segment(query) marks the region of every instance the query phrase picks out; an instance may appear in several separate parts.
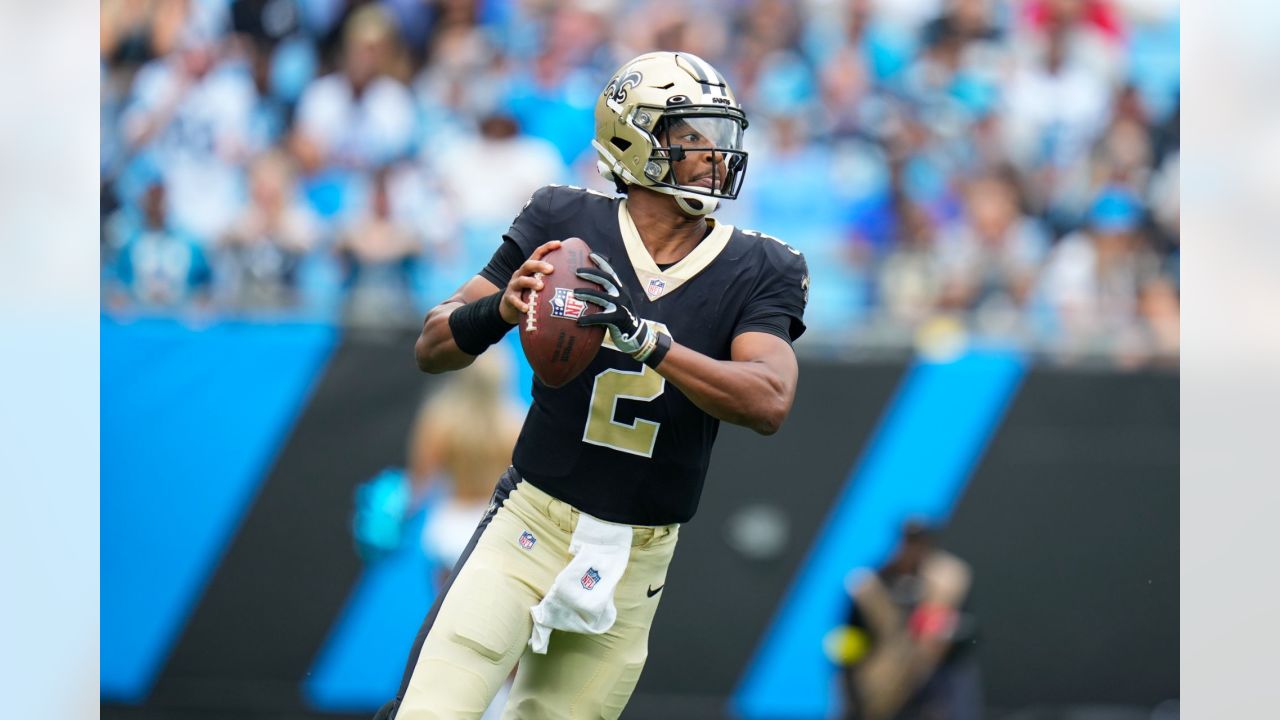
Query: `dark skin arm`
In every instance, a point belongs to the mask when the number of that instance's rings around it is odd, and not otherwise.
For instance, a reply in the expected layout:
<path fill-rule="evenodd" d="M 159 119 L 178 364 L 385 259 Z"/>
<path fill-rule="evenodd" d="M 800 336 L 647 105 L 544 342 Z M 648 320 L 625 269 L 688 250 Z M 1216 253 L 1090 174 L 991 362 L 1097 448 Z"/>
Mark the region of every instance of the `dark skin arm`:
<path fill-rule="evenodd" d="M 457 370 L 469 366 L 476 357 L 460 350 L 454 341 L 447 317 L 461 305 L 492 295 L 500 289 L 480 275 L 472 278 L 450 297 L 433 308 L 427 314 L 422 332 L 415 344 L 415 357 L 420 371 L 433 374 Z M 536 274 L 550 274 L 555 268 L 540 259 L 561 245 L 560 241 L 551 241 L 538 247 L 527 261 L 517 269 L 504 291 L 499 312 L 508 323 L 516 324 L 529 307 L 520 297 L 531 287 L 541 291 L 543 284 Z"/>
<path fill-rule="evenodd" d="M 678 388 L 700 409 L 718 419 L 747 427 L 763 435 L 771 435 L 779 429 L 791 409 L 798 380 L 798 365 L 791 345 L 778 337 L 764 332 L 746 332 L 737 336 L 731 344 L 731 360 L 719 361 L 675 342 L 656 370 Z"/>

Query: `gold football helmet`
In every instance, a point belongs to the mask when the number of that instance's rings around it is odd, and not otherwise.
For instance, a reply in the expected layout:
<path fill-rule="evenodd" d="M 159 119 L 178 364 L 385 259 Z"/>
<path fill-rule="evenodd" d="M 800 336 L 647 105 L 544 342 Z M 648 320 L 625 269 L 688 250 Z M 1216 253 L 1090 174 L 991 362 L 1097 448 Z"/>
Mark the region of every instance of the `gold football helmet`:
<path fill-rule="evenodd" d="M 592 144 L 599 156 L 598 167 L 604 177 L 621 185 L 638 185 L 673 196 L 681 209 L 692 215 L 704 215 L 713 211 L 721 199 L 736 199 L 745 174 L 747 159 L 742 142 L 748 121 L 723 76 L 704 60 L 687 52 L 652 52 L 633 59 L 616 72 L 597 101 L 595 112 L 596 130 Z M 681 173 L 697 177 L 678 177 L 673 165 L 691 159 L 702 161 Z"/>

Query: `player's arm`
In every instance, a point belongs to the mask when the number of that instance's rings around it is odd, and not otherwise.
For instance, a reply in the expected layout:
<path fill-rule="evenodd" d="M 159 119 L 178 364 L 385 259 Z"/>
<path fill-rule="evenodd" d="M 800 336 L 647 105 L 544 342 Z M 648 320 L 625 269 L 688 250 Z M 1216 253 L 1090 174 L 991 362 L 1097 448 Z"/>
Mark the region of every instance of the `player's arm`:
<path fill-rule="evenodd" d="M 790 343 L 766 332 L 746 331 L 736 336 L 731 345 L 730 360 L 717 360 L 677 343 L 651 323 L 638 318 L 627 290 L 607 261 L 593 253 L 590 257 L 596 268 L 579 268 L 578 276 L 601 285 L 602 291 L 575 290 L 575 297 L 602 307 L 601 312 L 582 316 L 577 322 L 582 326 L 602 325 L 608 328 L 612 340 L 619 350 L 652 367 L 675 385 L 701 409 L 716 418 L 744 426 L 766 435 L 776 432 L 788 414 L 793 401 L 798 375 L 798 366 Z"/>
<path fill-rule="evenodd" d="M 423 330 L 415 344 L 415 357 L 420 371 L 434 374 L 461 369 L 471 364 L 478 355 L 505 335 L 529 309 L 521 297 L 530 288 L 540 290 L 544 284 L 535 274 L 549 274 L 554 268 L 540 259 L 547 253 L 559 247 L 560 241 L 551 241 L 538 247 L 531 256 L 514 270 L 505 288 L 500 288 L 484 276 L 473 277 L 450 297 L 430 310 L 425 318 Z"/>
<path fill-rule="evenodd" d="M 798 364 L 791 345 L 779 337 L 763 332 L 744 332 L 734 339 L 731 346 L 731 360 L 717 360 L 672 341 L 669 350 L 654 369 L 678 388 L 699 408 L 718 419 L 747 427 L 763 435 L 776 433 L 788 415 L 793 403 L 798 377 Z"/>

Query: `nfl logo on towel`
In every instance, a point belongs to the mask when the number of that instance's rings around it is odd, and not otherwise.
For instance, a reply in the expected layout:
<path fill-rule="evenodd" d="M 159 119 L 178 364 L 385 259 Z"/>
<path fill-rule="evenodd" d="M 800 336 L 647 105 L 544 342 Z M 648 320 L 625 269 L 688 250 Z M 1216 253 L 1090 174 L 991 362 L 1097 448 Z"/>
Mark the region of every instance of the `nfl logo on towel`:
<path fill-rule="evenodd" d="M 528 531 L 523 531 L 519 539 L 519 543 L 521 547 L 527 550 L 531 549 L 536 542 L 536 538 Z"/>
<path fill-rule="evenodd" d="M 598 571 L 594 568 L 589 568 L 581 579 L 581 585 L 587 590 L 591 590 L 600 581 L 601 577 Z"/>
<path fill-rule="evenodd" d="M 556 288 L 555 294 L 551 301 L 551 313 L 553 317 L 571 319 L 578 319 L 586 309 L 586 303 L 573 296 L 569 288 Z"/>
<path fill-rule="evenodd" d="M 656 278 L 651 278 L 646 289 L 648 296 L 652 299 L 656 299 L 662 294 L 665 289 L 665 283 L 662 279 Z"/>

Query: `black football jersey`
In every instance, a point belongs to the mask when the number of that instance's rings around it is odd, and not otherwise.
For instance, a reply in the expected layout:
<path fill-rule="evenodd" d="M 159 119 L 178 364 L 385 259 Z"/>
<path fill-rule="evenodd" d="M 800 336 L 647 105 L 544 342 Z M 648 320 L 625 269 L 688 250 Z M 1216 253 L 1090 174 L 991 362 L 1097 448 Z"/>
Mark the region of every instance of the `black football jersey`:
<path fill-rule="evenodd" d="M 561 388 L 551 389 L 535 379 L 531 406 L 514 451 L 513 466 L 527 481 L 581 510 L 606 521 L 638 525 L 658 525 L 688 521 L 695 513 L 719 424 L 658 373 L 614 348 L 606 331 L 604 345 L 586 370 Z M 711 231 L 683 260 L 660 269 L 645 249 L 626 209 L 626 199 L 574 187 L 553 185 L 537 190 L 503 238 L 521 252 L 499 252 L 481 274 L 499 287 L 505 286 L 518 265 L 546 241 L 578 236 L 608 261 L 629 289 L 638 316 L 661 324 L 676 342 L 716 359 L 729 360 L 732 339 L 745 331 L 773 332 L 789 342 L 801 336 L 808 283 L 807 266 L 801 253 L 775 238 L 715 222 Z M 556 272 L 574 272 L 576 268 L 556 268 Z"/>

